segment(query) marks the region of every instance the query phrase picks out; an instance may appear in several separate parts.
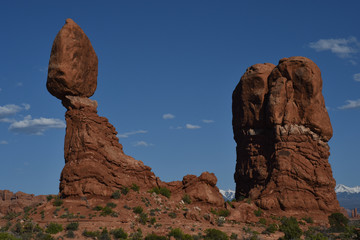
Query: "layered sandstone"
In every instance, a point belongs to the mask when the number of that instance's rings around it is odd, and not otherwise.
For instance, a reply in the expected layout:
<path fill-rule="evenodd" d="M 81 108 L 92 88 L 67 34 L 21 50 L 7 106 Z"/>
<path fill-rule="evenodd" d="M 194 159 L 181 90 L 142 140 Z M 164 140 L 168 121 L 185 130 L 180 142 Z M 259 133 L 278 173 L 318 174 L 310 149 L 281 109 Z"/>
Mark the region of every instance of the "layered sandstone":
<path fill-rule="evenodd" d="M 256 201 L 260 208 L 276 211 L 315 211 L 330 212 L 339 211 L 339 206 L 334 189 L 335 184 L 328 158 L 330 156 L 328 142 L 332 136 L 332 129 L 322 93 L 322 80 L 320 71 L 316 64 L 309 59 L 301 57 L 282 58 L 277 66 L 267 63 L 254 65 L 247 69 L 233 93 L 233 124 L 234 138 L 237 144 L 237 161 L 235 174 L 236 190 L 236 198 L 248 197 Z"/>
<path fill-rule="evenodd" d="M 219 206 L 225 203 L 216 185 L 216 175 L 205 172 L 199 177 L 192 175 L 185 176 L 183 181 L 164 183 L 142 161 L 138 161 L 124 153 L 115 129 L 106 118 L 97 115 L 97 102 L 88 98 L 94 94 L 97 84 L 97 68 L 98 60 L 94 50 L 88 38 L 78 25 L 72 19 L 67 19 L 65 24 L 56 37 L 53 44 L 49 64 L 47 88 L 50 93 L 61 100 L 63 105 L 67 109 L 66 116 L 66 131 L 64 151 L 65 166 L 61 174 L 60 185 L 60 192 L 63 197 L 94 196 L 111 196 L 114 191 L 135 184 L 146 190 L 155 187 L 167 187 L 173 192 L 176 198 L 180 198 L 187 193 L 193 201 L 207 203 Z"/>

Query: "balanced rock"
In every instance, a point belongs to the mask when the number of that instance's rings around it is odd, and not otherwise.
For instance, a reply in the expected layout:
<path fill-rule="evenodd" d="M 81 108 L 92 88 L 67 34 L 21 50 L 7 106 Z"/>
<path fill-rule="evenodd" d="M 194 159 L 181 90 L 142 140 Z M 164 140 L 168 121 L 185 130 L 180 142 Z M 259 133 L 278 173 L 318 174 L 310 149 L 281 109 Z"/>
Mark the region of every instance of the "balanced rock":
<path fill-rule="evenodd" d="M 83 31 L 73 20 L 67 18 L 66 23 L 57 35 L 53 43 L 49 64 L 48 71 L 47 88 L 50 93 L 56 97 L 62 100 L 68 95 L 75 96 L 89 97 L 93 95 L 97 86 L 98 64 L 98 59 L 90 41 Z"/>
<path fill-rule="evenodd" d="M 317 211 L 325 213 L 339 211 L 339 204 L 336 198 L 335 184 L 328 158 L 330 156 L 328 142 L 332 136 L 332 129 L 322 93 L 322 80 L 320 70 L 314 62 L 304 57 L 293 57 L 281 59 L 278 66 L 268 63 L 254 65 L 247 69 L 233 93 L 233 102 L 232 106 L 234 138 L 236 142 L 237 162 L 234 176 L 236 184 L 236 198 L 248 197 L 255 201 L 258 206 L 264 209 L 275 211 L 300 212 Z"/>
<path fill-rule="evenodd" d="M 111 196 L 116 190 L 136 184 L 143 190 L 155 187 L 165 187 L 171 190 L 175 199 L 180 200 L 186 193 L 194 201 L 220 206 L 225 203 L 216 185 L 217 180 L 214 174 L 205 172 L 199 177 L 194 176 L 186 182 L 177 181 L 168 183 L 161 181 L 143 162 L 126 155 L 120 143 L 115 129 L 106 118 L 97 115 L 97 102 L 88 98 L 95 92 L 97 80 L 97 58 L 89 40 L 79 26 L 70 19 L 66 19 L 66 23 L 55 38 L 50 58 L 47 85 L 49 92 L 56 97 L 62 100 L 62 104 L 67 109 L 66 116 L 66 130 L 64 150 L 65 166 L 61 174 L 60 185 L 60 192 L 63 197 L 96 196 Z"/>

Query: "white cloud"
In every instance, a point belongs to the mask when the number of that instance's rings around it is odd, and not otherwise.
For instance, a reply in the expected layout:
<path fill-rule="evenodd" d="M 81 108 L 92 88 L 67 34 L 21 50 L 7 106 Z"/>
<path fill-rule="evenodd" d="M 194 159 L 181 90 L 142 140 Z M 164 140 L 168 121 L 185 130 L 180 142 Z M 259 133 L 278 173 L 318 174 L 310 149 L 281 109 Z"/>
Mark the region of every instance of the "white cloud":
<path fill-rule="evenodd" d="M 202 122 L 207 123 L 214 123 L 216 121 L 212 120 L 208 120 L 204 119 L 203 121 L 202 119 Z"/>
<path fill-rule="evenodd" d="M 133 146 L 137 147 L 142 146 L 144 147 L 153 146 L 153 144 L 148 143 L 144 141 L 137 141 Z"/>
<path fill-rule="evenodd" d="M 356 100 L 349 100 L 345 101 L 348 103 L 342 106 L 338 107 L 340 109 L 349 109 L 356 108 L 360 108 L 360 99 Z"/>
<path fill-rule="evenodd" d="M 197 125 L 187 124 L 186 123 L 186 128 L 189 129 L 197 129 L 201 128 L 201 127 Z"/>
<path fill-rule="evenodd" d="M 353 77 L 354 80 L 360 82 L 360 73 L 356 73 L 358 74 L 354 74 Z"/>
<path fill-rule="evenodd" d="M 8 144 L 8 142 L 4 140 L 2 140 L 1 142 L 0 140 L 0 145 L 4 145 Z"/>
<path fill-rule="evenodd" d="M 118 138 L 127 138 L 132 135 L 139 134 L 144 134 L 148 132 L 147 130 L 138 130 L 136 131 L 128 132 L 120 134 L 117 135 Z"/>
<path fill-rule="evenodd" d="M 0 122 L 10 122 L 14 121 L 7 118 L 6 117 L 14 115 L 19 112 L 23 110 L 28 110 L 30 109 L 30 105 L 25 103 L 21 106 L 13 104 L 3 105 L 5 106 L 0 106 Z"/>
<path fill-rule="evenodd" d="M 354 66 L 358 65 L 357 64 L 357 62 L 353 60 L 349 60 L 350 63 Z"/>
<path fill-rule="evenodd" d="M 360 45 L 360 44 L 355 37 L 350 37 L 346 39 L 345 38 L 333 39 L 321 39 L 316 42 L 310 42 L 309 47 L 314 49 L 317 51 L 330 51 L 338 56 L 342 58 L 347 58 L 352 56 L 352 54 L 357 53 L 359 49 Z"/>
<path fill-rule="evenodd" d="M 25 110 L 29 110 L 30 108 L 30 104 L 23 103 L 22 106 L 23 106 Z"/>
<path fill-rule="evenodd" d="M 168 119 L 172 119 L 176 117 L 172 114 L 168 113 L 167 114 L 163 114 L 162 118 L 163 116 L 163 119 L 167 120 Z"/>
<path fill-rule="evenodd" d="M 29 115 L 24 118 L 24 120 L 14 122 L 10 125 L 9 130 L 14 132 L 27 134 L 42 135 L 44 131 L 45 131 L 50 128 L 64 128 L 66 127 L 65 123 L 61 120 L 59 119 L 47 118 L 43 118 L 31 119 L 33 118 Z"/>

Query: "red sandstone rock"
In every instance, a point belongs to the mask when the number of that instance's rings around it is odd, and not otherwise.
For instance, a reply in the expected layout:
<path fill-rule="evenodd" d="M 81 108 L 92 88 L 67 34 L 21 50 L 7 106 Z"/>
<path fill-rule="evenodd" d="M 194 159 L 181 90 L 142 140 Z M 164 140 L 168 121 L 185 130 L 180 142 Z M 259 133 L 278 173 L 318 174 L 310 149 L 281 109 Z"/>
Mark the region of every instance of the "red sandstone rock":
<path fill-rule="evenodd" d="M 235 175 L 236 187 L 236 197 L 244 196 L 252 199 L 262 208 L 274 211 L 302 212 L 315 211 L 326 213 L 339 211 L 339 206 L 334 189 L 335 185 L 330 165 L 328 161 L 329 149 L 327 142 L 332 136 L 332 129 L 322 94 L 322 82 L 320 70 L 311 60 L 303 57 L 282 58 L 277 66 L 270 64 L 257 64 L 249 68 L 241 79 L 233 94 L 233 122 L 234 138 L 237 143 L 237 162 Z"/>
<path fill-rule="evenodd" d="M 56 36 L 52 47 L 48 70 L 47 88 L 50 93 L 59 99 L 63 100 L 66 95 L 89 97 L 93 95 L 96 89 L 97 84 L 98 64 L 98 60 L 95 52 L 88 38 L 80 27 L 71 19 L 67 19 L 66 23 Z"/>
<path fill-rule="evenodd" d="M 50 93 L 61 100 L 67 111 L 65 116 L 67 125 L 64 150 L 65 166 L 61 174 L 60 185 L 60 192 L 63 197 L 77 196 L 110 196 L 116 190 L 136 184 L 142 189 L 148 189 L 154 187 L 166 187 L 173 191 L 176 198 L 181 199 L 186 192 L 194 201 L 213 204 L 219 206 L 223 205 L 224 201 L 216 185 L 217 179 L 214 174 L 205 172 L 200 177 L 192 176 L 186 176 L 183 181 L 166 183 L 159 180 L 154 174 L 149 167 L 129 156 L 124 153 L 115 129 L 106 118 L 97 115 L 97 102 L 87 98 L 95 92 L 97 77 L 97 58 L 89 40 L 81 29 L 69 18 L 58 34 L 54 42 L 50 57 L 47 87 Z"/>

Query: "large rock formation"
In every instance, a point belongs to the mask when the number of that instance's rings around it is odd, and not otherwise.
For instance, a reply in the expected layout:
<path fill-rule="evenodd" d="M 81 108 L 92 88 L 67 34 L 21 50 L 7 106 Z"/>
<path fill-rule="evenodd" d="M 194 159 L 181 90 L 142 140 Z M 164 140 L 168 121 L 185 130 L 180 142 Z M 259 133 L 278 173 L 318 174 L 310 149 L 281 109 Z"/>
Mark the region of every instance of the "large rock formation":
<path fill-rule="evenodd" d="M 150 167 L 146 166 L 141 162 L 125 154 L 119 142 L 115 128 L 110 124 L 106 118 L 97 115 L 97 102 L 88 98 L 94 94 L 97 84 L 97 67 L 98 61 L 94 50 L 88 38 L 78 25 L 72 19 L 67 19 L 65 24 L 54 40 L 50 58 L 47 83 L 47 88 L 50 93 L 61 100 L 63 105 L 67 110 L 65 117 L 67 126 L 66 131 L 64 152 L 65 160 L 65 166 L 61 174 L 60 185 L 60 192 L 63 197 L 76 196 L 110 196 L 115 190 L 136 184 L 143 189 L 148 189 L 154 187 L 167 187 L 180 198 L 186 193 L 195 201 L 213 204 L 219 206 L 225 203 L 216 185 L 217 180 L 214 174 L 204 173 L 199 177 L 193 176 L 186 176 L 183 181 L 166 183 L 161 181 L 155 176 Z"/>
<path fill-rule="evenodd" d="M 335 185 L 330 165 L 328 161 L 329 154 L 329 147 L 327 143 L 332 136 L 332 128 L 322 94 L 322 82 L 320 70 L 315 63 L 303 56 L 280 59 L 278 66 L 268 63 L 254 65 L 247 69 L 233 93 L 233 124 L 234 138 L 237 144 L 237 161 L 235 174 L 236 190 L 236 198 L 248 197 L 254 200 L 259 207 L 274 211 L 302 212 L 311 211 L 330 212 L 339 211 L 339 206 L 334 189 Z"/>

